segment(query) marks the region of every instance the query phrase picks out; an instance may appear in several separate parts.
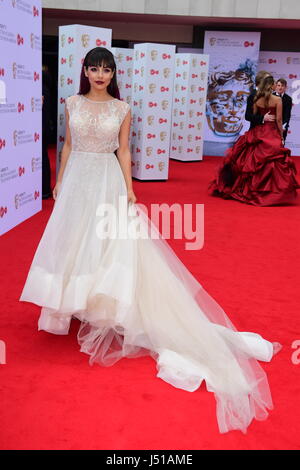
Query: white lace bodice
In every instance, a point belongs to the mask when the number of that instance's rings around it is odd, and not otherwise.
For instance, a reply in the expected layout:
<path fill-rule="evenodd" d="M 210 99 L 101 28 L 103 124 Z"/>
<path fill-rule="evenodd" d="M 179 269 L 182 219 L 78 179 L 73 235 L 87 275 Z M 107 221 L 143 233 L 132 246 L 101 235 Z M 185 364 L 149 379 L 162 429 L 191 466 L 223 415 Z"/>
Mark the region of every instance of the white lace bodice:
<path fill-rule="evenodd" d="M 77 151 L 101 153 L 113 153 L 119 146 L 119 139 L 118 139 L 120 127 L 124 119 L 130 108 L 128 104 L 117 99 L 102 102 L 98 101 L 93 101 L 81 95 L 73 95 L 66 99 L 66 106 L 70 116 L 69 123 L 72 141 L 72 150 Z"/>

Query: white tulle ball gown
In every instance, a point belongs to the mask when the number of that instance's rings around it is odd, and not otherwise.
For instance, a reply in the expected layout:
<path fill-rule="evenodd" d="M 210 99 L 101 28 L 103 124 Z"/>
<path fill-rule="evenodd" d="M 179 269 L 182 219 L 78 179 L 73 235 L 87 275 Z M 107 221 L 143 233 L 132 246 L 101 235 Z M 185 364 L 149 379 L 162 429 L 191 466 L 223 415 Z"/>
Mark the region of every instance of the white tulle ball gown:
<path fill-rule="evenodd" d="M 245 432 L 252 419 L 265 419 L 273 405 L 266 374 L 256 360 L 269 361 L 280 348 L 280 344 L 270 342 L 255 333 L 237 331 L 221 308 L 209 295 L 178 258 L 138 204 L 126 204 L 126 210 L 120 210 L 120 198 L 127 200 L 127 190 L 122 170 L 114 152 L 118 147 L 118 138 L 120 127 L 129 109 L 127 104 L 116 99 L 104 102 L 91 101 L 80 94 L 67 98 L 72 142 L 72 150 L 66 165 L 61 186 L 50 217 L 33 259 L 20 299 L 42 306 L 37 328 L 56 334 L 68 334 L 71 318 L 75 317 L 81 321 L 78 333 L 78 340 L 82 351 L 88 354 L 90 362 L 110 366 L 122 358 L 149 354 L 156 360 L 159 377 L 175 387 L 194 392 L 205 381 L 207 390 L 214 393 L 217 401 L 217 416 L 220 432 L 238 429 Z M 99 212 L 105 203 L 116 209 L 120 226 L 131 225 L 125 237 L 115 236 L 114 226 L 107 219 L 105 229 L 111 236 L 101 236 L 103 218 Z M 153 235 L 141 237 L 141 233 Z"/>

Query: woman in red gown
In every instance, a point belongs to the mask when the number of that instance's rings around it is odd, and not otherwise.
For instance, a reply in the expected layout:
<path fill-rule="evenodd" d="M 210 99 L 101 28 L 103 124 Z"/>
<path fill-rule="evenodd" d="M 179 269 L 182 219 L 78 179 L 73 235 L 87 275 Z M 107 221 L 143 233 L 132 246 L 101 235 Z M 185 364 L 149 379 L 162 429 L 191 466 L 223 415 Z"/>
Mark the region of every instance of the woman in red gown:
<path fill-rule="evenodd" d="M 284 147 L 282 123 L 282 102 L 281 98 L 273 95 L 274 80 L 272 76 L 268 76 L 263 81 L 254 98 L 254 114 L 258 113 L 264 115 L 269 112 L 277 118 L 273 121 L 268 121 L 254 127 L 241 136 L 226 153 L 224 162 L 219 170 L 216 178 L 210 185 L 213 194 L 225 198 L 233 198 L 246 203 L 258 206 L 267 206 L 293 203 L 298 195 L 296 190 L 300 187 L 295 177 L 296 171 L 295 165 L 290 155 L 290 150 Z"/>

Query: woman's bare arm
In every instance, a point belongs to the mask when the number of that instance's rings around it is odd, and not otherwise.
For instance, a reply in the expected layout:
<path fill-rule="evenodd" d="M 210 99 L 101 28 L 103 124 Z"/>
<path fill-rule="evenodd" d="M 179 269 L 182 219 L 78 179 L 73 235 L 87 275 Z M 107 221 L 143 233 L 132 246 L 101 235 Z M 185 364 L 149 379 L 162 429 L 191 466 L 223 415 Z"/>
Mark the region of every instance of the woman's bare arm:
<path fill-rule="evenodd" d="M 62 149 L 60 165 L 59 172 L 58 172 L 56 184 L 53 190 L 53 196 L 54 200 L 56 200 L 60 187 L 62 181 L 65 168 L 67 162 L 70 154 L 72 145 L 71 142 L 71 135 L 69 125 L 69 113 L 66 107 L 65 112 L 66 119 L 65 140 L 64 145 Z"/>
<path fill-rule="evenodd" d="M 117 150 L 117 155 L 124 177 L 129 197 L 129 193 L 133 193 L 132 183 L 131 166 L 131 155 L 129 147 L 129 138 L 131 119 L 131 112 L 129 111 L 126 116 L 121 126 L 119 136 L 119 147 Z"/>
<path fill-rule="evenodd" d="M 62 181 L 65 168 L 67 162 L 70 154 L 72 145 L 71 140 L 71 135 L 69 125 L 69 113 L 66 107 L 65 112 L 66 119 L 65 136 L 65 140 L 61 155 L 61 159 L 60 166 L 57 178 L 57 182 L 61 182 Z"/>

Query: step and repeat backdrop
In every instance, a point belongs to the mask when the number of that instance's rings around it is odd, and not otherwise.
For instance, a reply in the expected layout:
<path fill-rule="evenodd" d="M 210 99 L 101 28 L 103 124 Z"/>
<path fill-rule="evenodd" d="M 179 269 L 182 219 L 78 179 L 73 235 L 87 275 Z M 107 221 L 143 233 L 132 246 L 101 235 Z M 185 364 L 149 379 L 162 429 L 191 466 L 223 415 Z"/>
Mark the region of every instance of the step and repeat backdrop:
<path fill-rule="evenodd" d="M 42 188 L 42 149 L 41 145 L 42 135 L 41 117 L 42 105 L 42 77 L 41 44 L 42 40 L 41 21 L 41 0 L 15 0 L 6 2 L 0 1 L 0 166 L 0 234 L 3 234 L 34 214 L 41 210 Z"/>
<path fill-rule="evenodd" d="M 250 126 L 244 119 L 247 99 L 255 83 L 255 76 L 258 70 L 266 70 L 277 78 L 285 78 L 288 83 L 288 92 L 294 101 L 287 145 L 292 151 L 292 155 L 300 155 L 300 53 L 260 51 L 260 32 L 230 32 L 206 31 L 203 50 L 187 49 L 176 53 L 176 45 L 148 43 L 134 45 L 134 49 L 111 48 L 112 29 L 80 25 L 67 25 L 59 28 L 57 171 L 60 164 L 61 152 L 65 137 L 65 101 L 68 96 L 78 93 L 83 60 L 87 52 L 98 45 L 111 50 L 115 58 L 121 99 L 130 104 L 132 116 L 130 143 L 133 177 L 142 180 L 164 180 L 168 178 L 169 158 L 185 161 L 200 161 L 204 155 L 221 156 Z M 4 233 L 41 209 L 41 177 L 42 165 L 41 144 L 42 80 L 41 63 L 41 4 L 39 0 L 13 0 L 9 2 L 0 1 L 1 24 L 0 29 L 0 47 L 6 52 L 0 56 L 0 234 Z"/>
<path fill-rule="evenodd" d="M 291 149 L 291 155 L 300 156 L 300 74 L 300 53 L 290 52 L 261 51 L 259 55 L 258 70 L 265 70 L 271 73 L 276 80 L 283 77 L 287 82 L 287 88 L 286 93 L 292 97 L 293 103 L 290 124 L 286 141 L 286 146 Z"/>

